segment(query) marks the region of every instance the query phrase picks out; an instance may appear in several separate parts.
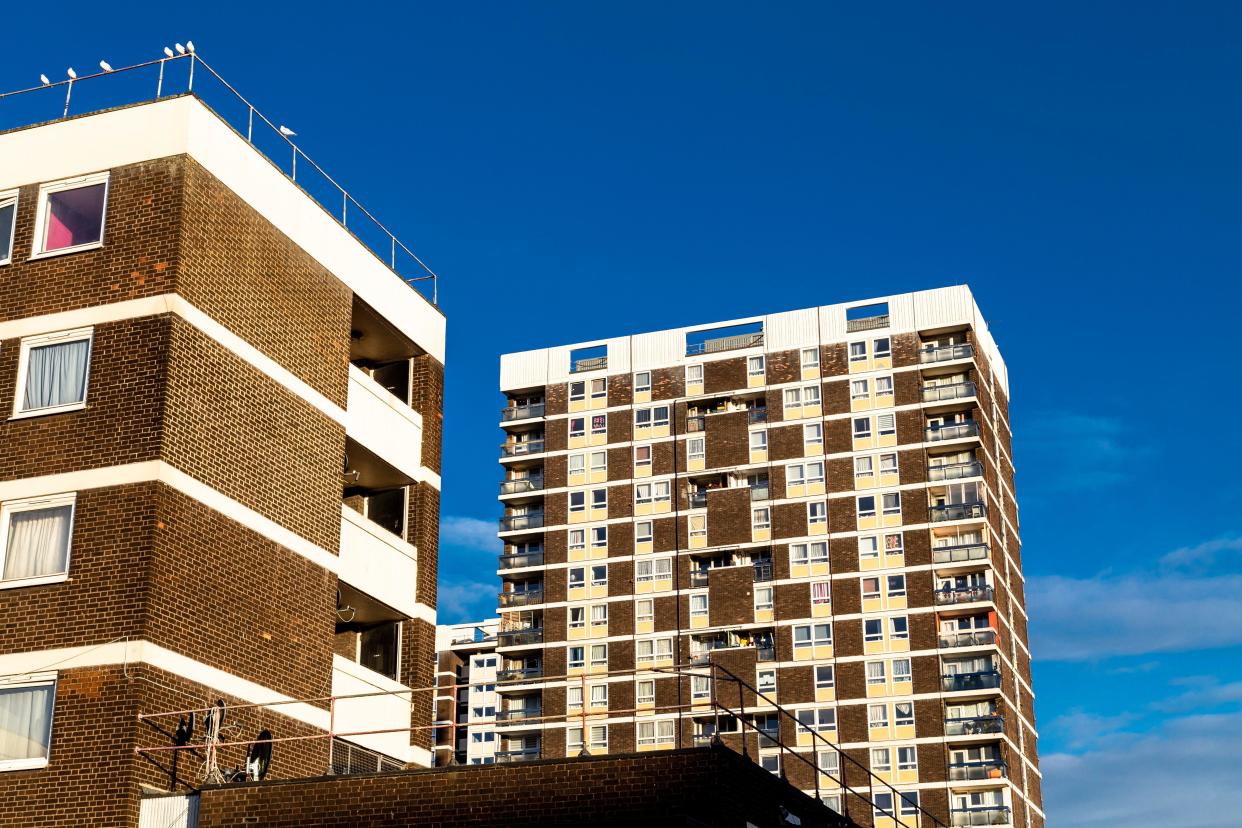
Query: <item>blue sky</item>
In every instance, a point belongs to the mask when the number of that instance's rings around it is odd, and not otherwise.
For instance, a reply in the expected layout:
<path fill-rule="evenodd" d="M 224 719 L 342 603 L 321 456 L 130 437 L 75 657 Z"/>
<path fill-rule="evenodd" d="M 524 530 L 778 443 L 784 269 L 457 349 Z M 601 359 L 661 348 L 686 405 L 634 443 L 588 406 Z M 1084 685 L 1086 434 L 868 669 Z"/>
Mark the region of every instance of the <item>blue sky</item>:
<path fill-rule="evenodd" d="M 35 7 L 5 10 L 10 30 L 31 33 L 6 47 L 0 83 L 7 90 L 106 59 L 118 65 L 156 56 L 163 44 L 186 38 L 272 117 L 297 129 L 300 142 L 443 273 L 441 300 L 450 320 L 445 442 L 442 617 L 453 621 L 492 609 L 499 352 L 969 282 L 1008 361 L 1047 808 L 1055 826 L 1179 824 L 1191 828 L 1232 824 L 1242 805 L 1233 757 L 1242 734 L 1242 515 L 1237 344 L 1242 123 L 1238 91 L 1242 8 L 1236 4 L 1047 4 L 1020 10 L 979 3 L 848 7 L 825 4 L 414 4 L 342 17 L 334 6 L 223 3 L 211 7 L 162 4 L 122 16 L 112 7 L 68 4 L 53 37 Z"/>

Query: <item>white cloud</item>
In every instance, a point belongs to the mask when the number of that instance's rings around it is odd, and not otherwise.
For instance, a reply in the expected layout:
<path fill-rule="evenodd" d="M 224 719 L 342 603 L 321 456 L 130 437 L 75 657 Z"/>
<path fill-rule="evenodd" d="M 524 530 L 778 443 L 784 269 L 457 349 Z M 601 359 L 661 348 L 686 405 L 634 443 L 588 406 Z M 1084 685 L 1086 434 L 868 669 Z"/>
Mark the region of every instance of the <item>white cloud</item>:
<path fill-rule="evenodd" d="M 1041 757 L 1048 823 L 1063 828 L 1112 828 L 1117 825 L 1175 825 L 1179 828 L 1230 828 L 1237 825 L 1242 806 L 1242 789 L 1233 757 L 1242 738 L 1242 712 L 1222 715 L 1194 716 L 1173 719 L 1156 730 L 1142 735 L 1121 733 L 1104 737 L 1094 748 L 1081 754 L 1057 753 Z"/>
<path fill-rule="evenodd" d="M 1161 559 L 1162 566 L 1173 569 L 1213 565 L 1226 552 L 1242 552 L 1242 537 L 1226 537 L 1212 540 L 1193 546 L 1183 547 L 1165 555 Z"/>
<path fill-rule="evenodd" d="M 440 544 L 464 547 L 481 551 L 499 553 L 501 545 L 497 537 L 497 526 L 495 522 L 468 517 L 449 516 L 442 519 L 440 527 Z"/>
<path fill-rule="evenodd" d="M 450 624 L 481 620 L 496 616 L 499 582 L 489 583 L 470 581 L 441 581 L 438 586 L 437 599 L 437 618 L 439 624 Z"/>

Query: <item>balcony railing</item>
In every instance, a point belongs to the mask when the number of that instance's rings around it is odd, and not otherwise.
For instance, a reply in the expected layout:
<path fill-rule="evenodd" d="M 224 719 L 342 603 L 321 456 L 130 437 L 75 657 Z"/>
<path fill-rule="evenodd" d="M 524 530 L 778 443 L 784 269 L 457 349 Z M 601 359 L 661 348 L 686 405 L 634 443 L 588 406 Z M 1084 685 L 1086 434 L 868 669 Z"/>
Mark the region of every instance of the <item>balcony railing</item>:
<path fill-rule="evenodd" d="M 502 409 L 502 421 L 507 422 L 517 420 L 544 416 L 545 410 L 545 403 L 533 403 L 524 405 L 507 407 Z"/>
<path fill-rule="evenodd" d="M 688 508 L 694 509 L 707 507 L 707 491 L 695 491 L 688 493 Z"/>
<path fill-rule="evenodd" d="M 495 721 L 497 725 L 502 725 L 508 723 L 516 723 L 540 718 L 543 711 L 539 708 L 513 708 L 511 709 L 497 711 L 495 715 Z"/>
<path fill-rule="evenodd" d="M 544 556 L 543 551 L 501 555 L 498 559 L 500 569 L 506 569 L 521 568 L 539 566 L 543 564 Z"/>
<path fill-rule="evenodd" d="M 500 494 L 505 495 L 516 494 L 540 491 L 544 488 L 544 479 L 541 477 L 530 477 L 521 479 L 500 481 Z"/>
<path fill-rule="evenodd" d="M 772 662 L 776 660 L 776 650 L 774 646 L 768 646 L 764 647 L 756 647 L 757 662 Z"/>
<path fill-rule="evenodd" d="M 977 461 L 928 466 L 928 475 L 930 482 L 954 480 L 983 476 L 983 468 L 981 463 Z"/>
<path fill-rule="evenodd" d="M 503 630 L 498 633 L 497 646 L 502 647 L 523 646 L 542 643 L 543 639 L 543 627 L 530 628 Z"/>
<path fill-rule="evenodd" d="M 540 749 L 536 747 L 534 748 L 525 748 L 517 750 L 503 751 L 496 752 L 494 760 L 498 763 L 506 763 L 526 761 L 532 761 L 538 759 L 540 754 Z"/>
<path fill-rule="evenodd" d="M 753 564 L 754 582 L 764 582 L 773 580 L 773 565 L 769 560 L 762 562 L 757 562 Z"/>
<path fill-rule="evenodd" d="M 543 599 L 543 589 L 531 590 L 511 592 L 501 592 L 499 595 L 499 606 L 508 608 L 528 605 L 542 603 Z"/>
<path fill-rule="evenodd" d="M 986 646 L 995 644 L 995 630 L 986 629 L 948 633 L 939 634 L 939 647 L 944 648 L 951 648 L 977 646 Z"/>
<path fill-rule="evenodd" d="M 972 420 L 957 423 L 941 425 L 936 427 L 929 427 L 926 431 L 926 438 L 928 442 L 939 441 L 944 441 L 978 436 L 978 423 Z"/>
<path fill-rule="evenodd" d="M 888 314 L 881 315 L 851 320 L 847 320 L 846 327 L 846 332 L 853 332 L 877 329 L 888 327 L 890 323 L 890 318 Z"/>
<path fill-rule="evenodd" d="M 706 419 L 705 415 L 692 415 L 687 417 L 686 422 L 686 431 L 689 433 L 703 432 L 705 429 L 705 423 Z"/>
<path fill-rule="evenodd" d="M 967 828 L 971 826 L 982 826 L 1007 825 L 1011 823 L 1010 808 L 1002 806 L 983 807 L 953 809 L 950 814 L 952 828 Z"/>
<path fill-rule="evenodd" d="M 748 419 L 750 424 L 767 422 L 768 418 L 767 407 L 755 407 L 753 408 L 748 408 Z"/>
<path fill-rule="evenodd" d="M 966 736 L 1000 734 L 1004 733 L 1004 720 L 1002 716 L 996 714 L 988 716 L 945 719 L 945 735 L 950 736 Z"/>
<path fill-rule="evenodd" d="M 989 779 L 1001 779 L 1007 777 L 1007 767 L 1005 762 L 999 759 L 989 759 L 980 761 L 953 763 L 948 764 L 949 781 L 973 781 Z"/>
<path fill-rule="evenodd" d="M 948 564 L 965 563 L 973 561 L 986 561 L 989 556 L 989 548 L 987 544 L 981 543 L 967 543 L 933 548 L 933 563 L 938 564 Z"/>
<path fill-rule="evenodd" d="M 920 362 L 925 364 L 956 360 L 971 357 L 974 353 L 973 345 L 969 343 L 948 345 L 934 345 L 924 346 L 920 351 Z"/>
<path fill-rule="evenodd" d="M 930 522 L 940 522 L 982 518 L 986 516 L 986 508 L 984 503 L 980 502 L 970 503 L 947 504 L 930 507 Z"/>
<path fill-rule="evenodd" d="M 752 502 L 768 500 L 770 497 L 770 492 L 769 485 L 765 483 L 749 486 L 750 492 L 750 498 Z"/>
<path fill-rule="evenodd" d="M 951 605 L 993 600 L 994 594 L 993 587 L 989 585 L 965 587 L 951 589 L 940 589 L 935 592 L 935 601 L 937 605 Z"/>
<path fill-rule="evenodd" d="M 924 402 L 933 402 L 975 397 L 977 393 L 975 382 L 966 381 L 957 383 L 949 384 L 924 386 L 922 390 L 922 398 Z"/>
<path fill-rule="evenodd" d="M 764 334 L 761 332 L 722 337 L 706 340 L 700 343 L 687 344 L 686 351 L 687 356 L 761 346 L 764 341 Z"/>
<path fill-rule="evenodd" d="M 947 692 L 968 691 L 1000 688 L 1001 682 L 1000 673 L 995 670 L 977 672 L 963 673 L 951 675 L 942 675 L 942 691 Z"/>
<path fill-rule="evenodd" d="M 507 516 L 500 518 L 499 523 L 500 531 L 513 531 L 543 528 L 544 524 L 544 514 L 541 512 L 524 514 Z"/>
<path fill-rule="evenodd" d="M 501 445 L 501 457 L 511 457 L 542 453 L 544 450 L 544 439 L 539 439 L 520 442 L 506 443 Z"/>
<path fill-rule="evenodd" d="M 498 670 L 496 676 L 498 682 L 506 682 L 527 680 L 541 677 L 543 675 L 541 666 L 530 666 L 532 667 L 508 668 Z"/>
<path fill-rule="evenodd" d="M 690 571 L 689 578 L 689 584 L 690 588 L 703 588 L 709 586 L 709 570 L 694 569 Z"/>

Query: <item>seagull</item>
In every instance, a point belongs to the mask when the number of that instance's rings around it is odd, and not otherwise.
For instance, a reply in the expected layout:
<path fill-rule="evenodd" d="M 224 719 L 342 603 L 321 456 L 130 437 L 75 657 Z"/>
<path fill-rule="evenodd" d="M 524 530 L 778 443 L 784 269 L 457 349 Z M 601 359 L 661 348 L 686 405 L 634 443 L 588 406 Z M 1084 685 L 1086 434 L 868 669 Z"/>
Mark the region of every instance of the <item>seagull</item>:
<path fill-rule="evenodd" d="M 100 67 L 106 72 L 109 72 L 113 71 L 113 67 L 109 63 L 102 59 L 99 63 Z"/>
<path fill-rule="evenodd" d="M 76 71 L 71 67 L 67 69 L 67 73 L 70 79 L 76 79 L 77 75 Z"/>
<path fill-rule="evenodd" d="M 45 74 L 40 74 L 40 79 L 43 85 L 47 86 L 51 84 L 50 80 L 48 78 Z"/>
<path fill-rule="evenodd" d="M 168 58 L 171 58 L 175 55 L 172 49 L 168 47 L 164 47 L 163 50 L 165 54 Z"/>
<path fill-rule="evenodd" d="M 297 133 L 291 129 L 286 126 L 282 125 L 279 128 L 279 133 L 286 137 L 292 137 L 297 135 Z"/>

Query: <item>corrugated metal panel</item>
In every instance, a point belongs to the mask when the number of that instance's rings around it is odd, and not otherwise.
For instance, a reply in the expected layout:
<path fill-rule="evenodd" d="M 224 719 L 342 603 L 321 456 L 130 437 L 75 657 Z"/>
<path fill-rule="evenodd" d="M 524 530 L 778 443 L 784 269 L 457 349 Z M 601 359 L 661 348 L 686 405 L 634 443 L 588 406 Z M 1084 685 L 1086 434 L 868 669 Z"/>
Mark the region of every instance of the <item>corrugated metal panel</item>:
<path fill-rule="evenodd" d="M 969 289 L 964 286 L 954 286 L 918 292 L 913 295 L 916 329 L 930 329 L 959 324 L 967 324 L 973 321 L 973 302 Z"/>
<path fill-rule="evenodd" d="M 630 337 L 621 337 L 608 340 L 607 344 L 608 350 L 608 374 L 626 373 L 630 372 Z"/>
<path fill-rule="evenodd" d="M 637 371 L 680 364 L 685 356 L 685 333 L 683 328 L 673 330 L 641 334 L 631 337 L 632 359 L 631 369 Z"/>
<path fill-rule="evenodd" d="M 783 351 L 817 345 L 819 341 L 819 315 L 816 308 L 800 310 L 769 315 L 764 322 L 765 342 L 765 350 L 772 352 Z"/>
<path fill-rule="evenodd" d="M 544 386 L 548 384 L 548 350 L 538 350 L 502 355 L 500 369 L 500 390 L 505 391 Z"/>
<path fill-rule="evenodd" d="M 199 794 L 188 794 L 183 796 L 164 796 L 141 799 L 139 828 L 198 828 Z"/>
<path fill-rule="evenodd" d="M 579 346 L 560 346 L 547 349 L 547 384 L 551 385 L 566 382 L 570 375 L 570 353 Z"/>
<path fill-rule="evenodd" d="M 907 333 L 917 329 L 915 309 L 915 303 L 911 294 L 902 294 L 887 297 L 878 301 L 887 302 L 889 309 L 889 316 L 890 320 L 888 328 L 889 333 Z"/>
<path fill-rule="evenodd" d="M 818 311 L 819 321 L 819 341 L 823 344 L 835 343 L 844 341 L 847 337 L 846 322 L 846 305 L 841 304 L 820 307 Z"/>

